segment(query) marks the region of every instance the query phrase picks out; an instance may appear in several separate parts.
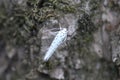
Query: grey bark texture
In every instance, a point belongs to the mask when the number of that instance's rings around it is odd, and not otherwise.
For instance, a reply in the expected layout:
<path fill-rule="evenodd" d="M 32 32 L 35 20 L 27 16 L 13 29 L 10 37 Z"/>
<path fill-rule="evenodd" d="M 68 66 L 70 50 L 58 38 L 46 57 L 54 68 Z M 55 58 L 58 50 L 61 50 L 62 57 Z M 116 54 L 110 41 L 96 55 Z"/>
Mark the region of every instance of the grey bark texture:
<path fill-rule="evenodd" d="M 0 80 L 120 80 L 120 0 L 0 0 L 0 39 Z M 68 32 L 68 36 L 63 43 L 59 46 L 51 57 L 47 62 L 44 62 L 43 59 L 51 43 L 58 32 L 61 28 L 67 28 Z"/>

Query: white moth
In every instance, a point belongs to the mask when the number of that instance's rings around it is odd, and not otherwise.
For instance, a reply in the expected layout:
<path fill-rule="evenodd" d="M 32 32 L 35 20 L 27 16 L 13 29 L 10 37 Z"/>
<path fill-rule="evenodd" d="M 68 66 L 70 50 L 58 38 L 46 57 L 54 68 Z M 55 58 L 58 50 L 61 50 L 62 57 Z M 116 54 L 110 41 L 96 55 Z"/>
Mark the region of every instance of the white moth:
<path fill-rule="evenodd" d="M 48 59 L 52 56 L 55 51 L 64 41 L 67 37 L 67 30 L 68 29 L 64 28 L 60 30 L 55 37 L 50 46 L 48 50 L 45 55 L 44 60 L 44 61 L 48 61 Z"/>

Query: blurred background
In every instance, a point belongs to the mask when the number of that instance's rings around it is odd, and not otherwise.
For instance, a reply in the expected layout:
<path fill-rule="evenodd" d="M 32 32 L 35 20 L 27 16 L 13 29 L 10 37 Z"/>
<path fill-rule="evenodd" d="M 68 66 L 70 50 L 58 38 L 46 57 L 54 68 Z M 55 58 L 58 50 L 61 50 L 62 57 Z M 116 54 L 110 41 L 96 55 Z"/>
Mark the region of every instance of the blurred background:
<path fill-rule="evenodd" d="M 120 0 L 0 0 L 0 80 L 97 80 L 120 80 Z M 43 58 L 55 36 L 60 29 L 61 28 L 67 28 L 68 32 L 68 36 L 65 42 L 62 43 L 56 50 L 48 62 L 43 62 Z"/>

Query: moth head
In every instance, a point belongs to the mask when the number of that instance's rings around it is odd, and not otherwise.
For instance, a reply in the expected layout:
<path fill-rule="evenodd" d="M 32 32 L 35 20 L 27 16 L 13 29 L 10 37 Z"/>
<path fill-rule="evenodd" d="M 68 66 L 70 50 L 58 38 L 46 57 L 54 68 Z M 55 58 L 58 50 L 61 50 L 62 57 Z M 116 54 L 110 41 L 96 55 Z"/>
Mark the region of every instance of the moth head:
<path fill-rule="evenodd" d="M 67 32 L 67 28 L 63 28 L 62 30 L 63 32 Z"/>

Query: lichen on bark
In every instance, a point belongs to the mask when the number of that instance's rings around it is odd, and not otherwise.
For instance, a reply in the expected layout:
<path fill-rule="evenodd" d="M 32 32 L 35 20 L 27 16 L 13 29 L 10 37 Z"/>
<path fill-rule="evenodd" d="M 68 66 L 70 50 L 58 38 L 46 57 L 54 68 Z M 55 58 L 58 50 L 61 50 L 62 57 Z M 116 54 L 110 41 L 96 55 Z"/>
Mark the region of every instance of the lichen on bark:
<path fill-rule="evenodd" d="M 20 5 L 20 2 L 13 1 L 13 3 L 7 3 L 12 6 L 11 7 L 7 7 L 6 8 L 4 4 L 0 5 L 0 26 L 1 24 L 0 31 L 0 56 L 0 61 L 2 61 L 5 63 L 2 65 L 0 65 L 0 68 L 3 69 L 0 73 L 0 79 L 3 80 L 7 80 L 8 76 L 11 80 L 36 80 L 40 79 L 44 80 L 48 80 L 52 79 L 53 80 L 57 79 L 57 80 L 61 79 L 66 80 L 96 80 L 96 78 L 99 80 L 116 80 L 117 76 L 119 72 L 117 67 L 119 62 L 118 61 L 116 66 L 115 63 L 114 63 L 105 59 L 107 57 L 102 57 L 101 45 L 104 46 L 101 41 L 100 35 L 97 34 L 97 32 L 101 34 L 99 29 L 103 27 L 103 25 L 107 26 L 105 25 L 107 20 L 110 24 L 111 23 L 107 18 L 105 22 L 102 18 L 102 16 L 105 9 L 106 11 L 110 9 L 115 11 L 116 12 L 115 16 L 119 13 L 119 9 L 118 11 L 120 5 L 116 3 L 113 1 L 106 3 L 102 0 L 46 0 L 26 0 L 24 4 L 25 5 L 21 4 L 25 1 L 21 0 L 19 1 L 23 1 Z M 54 36 L 53 36 L 55 30 L 51 30 L 49 29 L 59 28 L 61 24 L 62 29 L 63 28 L 67 28 L 69 32 L 68 31 L 68 35 L 73 33 L 74 31 L 76 35 L 74 35 L 67 40 L 65 45 L 60 45 L 63 47 L 58 48 L 55 53 L 47 63 L 43 62 L 43 58 L 44 54 L 49 46 L 49 44 L 52 40 Z M 97 48 L 95 52 L 94 50 L 94 45 L 96 46 L 97 43 Z M 106 29 L 111 30 L 109 29 L 113 28 L 108 26 Z M 97 39 L 92 35 L 98 35 Z M 109 13 L 106 15 L 111 16 Z M 113 46 L 112 49 L 116 49 Z M 119 28 L 117 32 L 119 33 Z M 112 46 L 114 45 L 112 42 Z M 119 20 L 118 18 L 116 21 Z M 109 51 L 109 48 L 105 48 L 108 49 Z M 112 39 L 115 37 L 111 38 Z"/>

